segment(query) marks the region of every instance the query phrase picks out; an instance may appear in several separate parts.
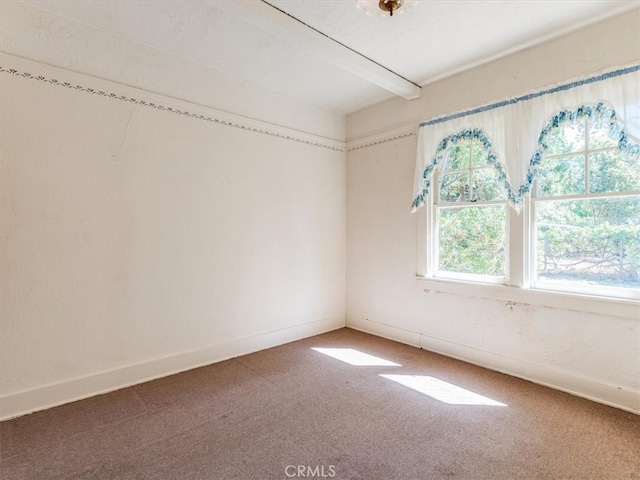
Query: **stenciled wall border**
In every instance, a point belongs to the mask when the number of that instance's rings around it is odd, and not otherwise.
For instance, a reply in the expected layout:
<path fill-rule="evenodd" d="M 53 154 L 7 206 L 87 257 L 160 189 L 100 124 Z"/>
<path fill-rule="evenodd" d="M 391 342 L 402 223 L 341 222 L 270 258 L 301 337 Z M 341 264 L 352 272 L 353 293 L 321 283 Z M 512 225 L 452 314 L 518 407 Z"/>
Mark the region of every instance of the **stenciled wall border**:
<path fill-rule="evenodd" d="M 398 128 L 392 130 L 369 136 L 356 140 L 347 143 L 346 150 L 347 153 L 384 144 L 417 136 L 415 125 L 409 125 Z"/>
<path fill-rule="evenodd" d="M 246 125 L 251 123 L 258 124 L 267 124 L 265 122 L 248 118 L 243 122 L 241 116 L 217 111 L 211 107 L 194 105 L 195 109 L 201 108 L 218 112 L 217 116 L 204 115 L 184 109 L 167 106 L 160 103 L 111 92 L 104 89 L 88 87 L 77 83 L 73 83 L 42 75 L 33 74 L 29 72 L 0 65 L 0 74 L 6 74 L 28 80 L 34 80 L 49 85 L 85 93 L 140 106 L 198 120 L 272 137 L 339 152 L 345 152 L 346 148 L 342 142 L 337 141 L 333 144 L 301 138 L 303 135 L 297 136 L 277 132 L 264 128 Z M 218 117 L 241 117 L 236 120 L 227 120 Z M 148 96 L 164 96 L 149 91 Z M 73 75 L 87 77 L 88 75 L 69 72 Z M 107 80 L 99 79 L 99 83 L 113 83 Z M 121 88 L 138 89 L 124 84 Z M 176 102 L 190 103 L 184 100 L 176 100 Z M 278 127 L 277 128 L 287 130 L 287 127 Z M 147 92 L 141 91 L 143 95 Z"/>
<path fill-rule="evenodd" d="M 399 140 L 413 136 L 417 136 L 414 132 L 401 135 L 399 135 L 388 138 L 386 138 L 368 143 L 347 148 L 347 152 L 351 152 L 357 150 L 374 146 L 390 142 Z"/>

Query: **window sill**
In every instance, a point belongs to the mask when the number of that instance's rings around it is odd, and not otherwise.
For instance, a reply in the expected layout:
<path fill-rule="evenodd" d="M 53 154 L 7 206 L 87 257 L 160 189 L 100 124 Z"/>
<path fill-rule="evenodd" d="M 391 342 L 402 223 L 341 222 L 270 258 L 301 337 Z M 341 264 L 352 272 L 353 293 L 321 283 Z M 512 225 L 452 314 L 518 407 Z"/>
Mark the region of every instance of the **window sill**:
<path fill-rule="evenodd" d="M 499 301 L 510 302 L 582 312 L 636 319 L 640 321 L 640 302 L 633 300 L 558 292 L 519 288 L 510 286 L 469 282 L 458 280 L 435 278 L 416 276 L 417 281 L 426 293 L 433 292 L 450 294 Z"/>

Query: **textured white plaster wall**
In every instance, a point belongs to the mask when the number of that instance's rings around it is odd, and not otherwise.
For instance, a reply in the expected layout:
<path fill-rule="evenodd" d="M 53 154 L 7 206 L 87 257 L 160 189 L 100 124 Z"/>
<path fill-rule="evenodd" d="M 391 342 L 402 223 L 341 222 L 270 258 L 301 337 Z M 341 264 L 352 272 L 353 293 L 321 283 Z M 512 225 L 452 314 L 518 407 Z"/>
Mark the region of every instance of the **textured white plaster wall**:
<path fill-rule="evenodd" d="M 475 351 L 504 356 L 526 365 L 534 364 L 577 378 L 584 378 L 630 392 L 629 398 L 640 390 L 640 308 L 631 317 L 602 315 L 581 311 L 581 302 L 577 298 L 570 310 L 476 298 L 483 295 L 465 295 L 425 292 L 426 284 L 415 278 L 417 267 L 417 214 L 410 214 L 415 157 L 416 136 L 409 136 L 402 139 L 350 150 L 347 161 L 347 324 L 364 326 L 386 325 L 445 341 L 447 345 L 468 347 L 467 352 Z M 349 116 L 349 138 L 355 139 L 410 123 L 507 97 L 584 75 L 635 62 L 640 59 L 640 45 L 637 27 L 640 17 L 637 10 L 590 28 L 424 87 L 422 99 L 414 102 L 392 100 Z M 640 412 L 640 395 L 633 408 Z M 572 385 L 558 385 L 570 390 Z"/>
<path fill-rule="evenodd" d="M 331 318 L 345 318 L 345 156 L 343 152 L 182 116 L 6 73 L 0 73 L 1 113 L 0 214 L 1 269 L 0 391 L 4 395 L 239 339 Z M 28 72 L 145 99 L 145 93 L 82 76 L 4 55 L 1 63 L 6 69 L 19 62 Z M 165 97 L 166 106 L 193 108 Z"/>
<path fill-rule="evenodd" d="M 640 390 L 640 314 L 629 318 L 582 312 L 579 298 L 570 310 L 481 298 L 484 294 L 461 295 L 435 292 L 416 277 L 417 245 L 416 216 L 410 213 L 411 183 L 414 167 L 415 137 L 354 151 L 347 155 L 347 317 L 356 321 L 362 319 L 433 337 L 487 352 L 555 368 L 583 377 L 634 390 Z"/>
<path fill-rule="evenodd" d="M 309 104 L 299 99 L 258 86 L 199 64 L 133 41 L 122 36 L 50 13 L 28 4 L 7 0 L 0 1 L 0 50 L 11 54 L 165 95 L 210 107 L 337 140 L 344 141 L 346 133 L 346 116 Z M 119 20 L 128 23 L 135 20 L 133 16 Z M 143 17 L 135 21 L 146 22 Z M 174 32 L 179 38 L 181 32 Z M 255 52 L 258 59 L 261 53 Z"/>

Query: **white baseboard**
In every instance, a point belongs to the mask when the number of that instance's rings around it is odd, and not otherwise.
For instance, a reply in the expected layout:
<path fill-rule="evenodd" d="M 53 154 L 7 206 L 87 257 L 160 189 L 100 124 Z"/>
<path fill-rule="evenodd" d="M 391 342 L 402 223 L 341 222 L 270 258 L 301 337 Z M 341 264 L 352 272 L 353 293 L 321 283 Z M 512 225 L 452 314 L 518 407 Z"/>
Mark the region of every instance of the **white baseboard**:
<path fill-rule="evenodd" d="M 0 420 L 4 420 L 116 390 L 159 378 L 251 353 L 344 327 L 346 318 L 342 315 L 332 317 L 286 328 L 222 342 L 201 350 L 184 352 L 162 358 L 47 385 L 24 391 L 0 396 Z"/>
<path fill-rule="evenodd" d="M 448 341 L 365 319 L 347 317 L 346 323 L 347 327 L 411 345 L 486 368 L 526 380 L 633 413 L 640 414 L 640 392 L 611 385 L 548 366 L 505 356 Z"/>
<path fill-rule="evenodd" d="M 372 334 L 412 346 L 420 348 L 420 335 L 419 333 L 406 330 L 376 322 L 371 321 L 367 319 L 361 319 L 353 317 L 347 317 L 346 326 L 353 329 Z"/>

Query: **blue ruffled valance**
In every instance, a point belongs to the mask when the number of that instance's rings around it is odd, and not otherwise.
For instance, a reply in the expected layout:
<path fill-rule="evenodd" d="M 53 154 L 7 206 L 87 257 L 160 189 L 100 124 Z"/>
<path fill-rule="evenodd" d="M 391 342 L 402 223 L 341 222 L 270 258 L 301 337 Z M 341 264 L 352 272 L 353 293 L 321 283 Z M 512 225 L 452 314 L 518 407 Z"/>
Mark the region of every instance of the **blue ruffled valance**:
<path fill-rule="evenodd" d="M 487 162 L 495 168 L 498 181 L 504 185 L 510 205 L 519 211 L 525 196 L 529 194 L 538 173 L 538 167 L 547 149 L 547 138 L 555 129 L 587 118 L 605 122 L 609 127 L 608 133 L 624 154 L 640 159 L 640 65 L 637 65 L 508 100 L 425 122 L 420 125 L 412 213 L 423 206 L 430 191 L 433 171 L 441 165 L 449 149 L 462 141 L 475 140 L 487 156 Z"/>
<path fill-rule="evenodd" d="M 467 129 L 448 136 L 440 141 L 436 150 L 436 153 L 432 161 L 424 170 L 422 174 L 423 189 L 414 199 L 412 206 L 412 211 L 415 211 L 424 205 L 425 199 L 429 192 L 431 184 L 431 177 L 435 168 L 441 165 L 449 149 L 462 141 L 468 141 L 473 140 L 477 141 L 486 157 L 488 164 L 494 167 L 497 172 L 497 179 L 504 186 L 510 201 L 512 193 L 510 185 L 508 181 L 504 167 L 497 159 L 495 152 L 493 151 L 491 142 L 485 133 L 480 129 Z"/>

